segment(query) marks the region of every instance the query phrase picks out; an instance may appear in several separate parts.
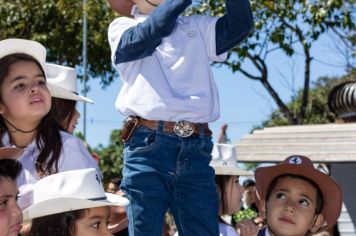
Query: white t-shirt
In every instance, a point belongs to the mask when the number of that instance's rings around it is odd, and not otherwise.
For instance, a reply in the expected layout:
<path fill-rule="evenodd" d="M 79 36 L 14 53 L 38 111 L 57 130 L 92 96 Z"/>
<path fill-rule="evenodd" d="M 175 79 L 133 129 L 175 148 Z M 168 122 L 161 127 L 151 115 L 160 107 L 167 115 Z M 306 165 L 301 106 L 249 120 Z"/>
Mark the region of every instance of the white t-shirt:
<path fill-rule="evenodd" d="M 177 121 L 182 120 L 202 123 L 214 121 L 220 117 L 218 90 L 214 81 L 210 63 L 214 61 L 223 62 L 228 54 L 216 55 L 215 25 L 218 18 L 207 16 L 199 16 L 179 17 L 175 28 L 169 36 L 164 38 L 152 55 L 138 60 L 115 64 L 115 53 L 122 34 L 129 28 L 145 20 L 148 16 L 135 15 L 135 19 L 124 17 L 117 18 L 109 26 L 108 36 L 112 54 L 112 62 L 120 74 L 123 84 L 116 101 L 116 108 L 126 116 L 135 115 L 151 120 Z"/>
<path fill-rule="evenodd" d="M 65 132 L 61 131 L 60 133 L 62 140 L 62 150 L 60 154 L 58 165 L 58 171 L 61 172 L 71 170 L 90 168 L 96 168 L 99 175 L 102 179 L 102 175 L 98 166 L 94 159 L 85 147 L 82 141 L 78 138 Z M 24 153 L 17 159 L 21 162 L 23 169 L 19 176 L 17 180 L 17 184 L 19 189 L 20 195 L 18 202 L 20 207 L 24 209 L 32 205 L 33 199 L 32 200 L 34 184 L 41 178 L 36 174 L 35 164 L 34 164 L 39 154 L 37 147 L 35 139 L 33 142 L 26 147 Z M 11 146 L 8 134 L 5 134 L 2 141 L 3 141 L 4 146 Z"/>

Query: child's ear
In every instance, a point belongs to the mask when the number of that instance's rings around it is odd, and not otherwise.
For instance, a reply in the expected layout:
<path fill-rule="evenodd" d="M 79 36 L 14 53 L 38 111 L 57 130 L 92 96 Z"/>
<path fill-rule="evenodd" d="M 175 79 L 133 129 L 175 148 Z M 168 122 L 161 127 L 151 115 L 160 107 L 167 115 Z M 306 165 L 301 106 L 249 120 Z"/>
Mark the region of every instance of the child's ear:
<path fill-rule="evenodd" d="M 3 114 L 4 113 L 6 108 L 4 104 L 1 102 L 0 103 L 0 114 Z"/>
<path fill-rule="evenodd" d="M 323 215 L 322 214 L 318 214 L 314 217 L 316 217 L 314 220 L 314 224 L 311 226 L 310 231 L 313 233 L 317 233 L 321 227 L 322 227 L 324 223 L 324 219 L 325 219 Z"/>

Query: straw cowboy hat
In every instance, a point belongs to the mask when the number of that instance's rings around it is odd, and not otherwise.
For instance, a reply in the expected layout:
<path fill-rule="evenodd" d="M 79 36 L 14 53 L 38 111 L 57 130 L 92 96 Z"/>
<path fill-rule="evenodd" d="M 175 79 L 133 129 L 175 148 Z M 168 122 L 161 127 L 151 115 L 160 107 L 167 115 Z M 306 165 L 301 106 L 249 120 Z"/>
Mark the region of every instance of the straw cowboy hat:
<path fill-rule="evenodd" d="M 41 44 L 35 41 L 31 40 L 12 38 L 11 39 L 7 39 L 3 40 L 0 41 L 0 58 L 1 58 L 8 55 L 16 53 L 23 53 L 29 55 L 33 57 L 40 63 L 42 67 L 46 74 L 46 48 Z"/>
<path fill-rule="evenodd" d="M 252 172 L 248 171 L 238 168 L 238 165 L 236 151 L 234 145 L 226 144 L 214 144 L 213 150 L 212 153 L 212 161 L 210 162 L 210 166 L 214 168 L 216 176 L 217 175 L 228 175 L 249 176 L 253 176 Z"/>
<path fill-rule="evenodd" d="M 129 204 L 129 200 L 116 194 L 105 193 L 101 182 L 94 168 L 85 169 L 62 172 L 45 177 L 38 181 L 34 186 L 34 195 L 33 197 L 34 201 L 33 205 L 27 208 L 23 211 L 24 221 L 28 221 L 40 217 L 75 210 L 99 207 L 104 206 L 125 206 Z"/>
<path fill-rule="evenodd" d="M 109 3 L 113 10 L 120 14 L 120 15 L 129 16 L 130 18 L 131 14 L 131 11 L 134 4 L 135 3 L 131 0 L 108 0 Z"/>
<path fill-rule="evenodd" d="M 90 99 L 80 95 L 78 95 L 77 88 L 77 74 L 74 68 L 54 64 L 46 63 L 47 71 L 47 84 L 50 91 L 52 97 L 85 102 L 91 103 L 95 103 Z"/>
<path fill-rule="evenodd" d="M 308 157 L 297 155 L 287 157 L 281 164 L 273 166 L 257 168 L 255 174 L 257 195 L 260 200 L 264 200 L 266 196 L 266 193 L 273 179 L 284 174 L 290 174 L 302 176 L 311 180 L 320 188 L 323 199 L 323 206 L 321 212 L 325 218 L 326 223 L 321 229 L 326 229 L 332 227 L 340 215 L 342 206 L 342 193 L 340 188 L 336 182 L 329 176 L 314 168 L 312 161 Z"/>
<path fill-rule="evenodd" d="M 25 149 L 14 147 L 1 147 L 0 150 L 0 160 L 7 159 L 16 159 L 21 156 L 24 150 Z"/>

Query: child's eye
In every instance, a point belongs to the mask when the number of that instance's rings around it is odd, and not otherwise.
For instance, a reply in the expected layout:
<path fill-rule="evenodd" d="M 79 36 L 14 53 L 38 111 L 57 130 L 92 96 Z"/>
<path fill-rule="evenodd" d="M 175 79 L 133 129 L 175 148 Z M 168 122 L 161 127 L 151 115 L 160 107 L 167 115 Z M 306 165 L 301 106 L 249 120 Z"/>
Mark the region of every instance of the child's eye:
<path fill-rule="evenodd" d="M 303 199 L 299 201 L 299 205 L 300 204 L 304 206 L 309 206 L 309 201 L 305 199 Z"/>
<path fill-rule="evenodd" d="M 18 84 L 13 88 L 17 89 L 21 89 L 25 87 L 25 84 L 21 83 L 19 84 Z"/>
<path fill-rule="evenodd" d="M 42 86 L 46 85 L 46 81 L 42 80 L 37 82 L 39 84 L 37 85 L 42 85 Z"/>
<path fill-rule="evenodd" d="M 277 193 L 276 196 L 277 199 L 284 199 L 285 198 L 285 194 L 280 192 L 281 193 Z"/>
<path fill-rule="evenodd" d="M 8 199 L 4 199 L 0 201 L 0 209 L 5 208 L 8 202 Z"/>
<path fill-rule="evenodd" d="M 91 227 L 97 229 L 99 228 L 100 222 L 96 222 L 92 224 L 91 223 Z"/>

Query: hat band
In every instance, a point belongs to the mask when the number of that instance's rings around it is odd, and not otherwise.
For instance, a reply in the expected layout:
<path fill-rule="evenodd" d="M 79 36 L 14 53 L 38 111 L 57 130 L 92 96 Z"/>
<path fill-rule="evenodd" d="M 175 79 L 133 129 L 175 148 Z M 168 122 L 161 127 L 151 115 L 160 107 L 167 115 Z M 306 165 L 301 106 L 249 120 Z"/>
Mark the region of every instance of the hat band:
<path fill-rule="evenodd" d="M 103 200 L 107 200 L 107 199 L 106 195 L 105 197 L 94 198 L 90 198 L 86 200 L 98 201 Z"/>

